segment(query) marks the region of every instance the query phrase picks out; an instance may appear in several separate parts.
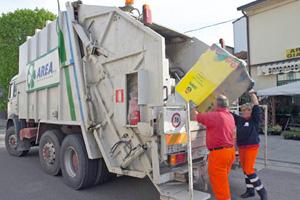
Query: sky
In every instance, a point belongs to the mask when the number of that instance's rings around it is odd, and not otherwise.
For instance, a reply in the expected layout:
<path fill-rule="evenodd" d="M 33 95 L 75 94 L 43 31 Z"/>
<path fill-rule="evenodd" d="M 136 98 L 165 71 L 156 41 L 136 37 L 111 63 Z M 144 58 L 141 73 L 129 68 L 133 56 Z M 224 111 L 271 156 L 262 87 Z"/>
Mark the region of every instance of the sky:
<path fill-rule="evenodd" d="M 184 32 L 190 30 L 195 29 L 220 22 L 238 18 L 242 16 L 241 12 L 237 11 L 237 7 L 253 1 L 254 0 L 135 0 L 135 7 L 141 9 L 143 4 L 147 4 L 150 5 L 152 12 L 152 17 L 154 22 L 170 28 L 180 32 Z M 225 24 L 188 33 L 189 36 L 194 36 L 210 45 L 217 42 L 222 38 L 225 40 L 226 45 L 233 46 L 233 29 L 232 22 L 230 22 Z M 0 0 L 0 13 L 5 13 L 24 8 L 44 8 L 54 13 L 57 13 L 57 0 Z M 125 1 L 126 0 L 82 0 L 84 4 L 111 6 L 123 6 Z M 64 10 L 64 5 L 67 0 L 60 0 L 61 9 Z"/>

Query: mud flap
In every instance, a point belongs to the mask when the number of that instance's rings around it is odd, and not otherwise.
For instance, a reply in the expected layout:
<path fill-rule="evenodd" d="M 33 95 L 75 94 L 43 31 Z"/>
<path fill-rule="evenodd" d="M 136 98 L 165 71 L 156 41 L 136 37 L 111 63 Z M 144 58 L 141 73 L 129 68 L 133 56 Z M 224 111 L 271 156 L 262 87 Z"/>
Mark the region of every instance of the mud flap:
<path fill-rule="evenodd" d="M 12 118 L 15 129 L 15 131 L 17 135 L 17 144 L 18 142 L 17 150 L 20 151 L 25 151 L 30 149 L 31 145 L 30 141 L 26 140 L 24 141 L 20 139 L 20 131 L 21 129 L 26 127 L 26 123 L 25 125 L 24 122 L 25 121 L 19 120 L 17 116 L 13 116 Z"/>

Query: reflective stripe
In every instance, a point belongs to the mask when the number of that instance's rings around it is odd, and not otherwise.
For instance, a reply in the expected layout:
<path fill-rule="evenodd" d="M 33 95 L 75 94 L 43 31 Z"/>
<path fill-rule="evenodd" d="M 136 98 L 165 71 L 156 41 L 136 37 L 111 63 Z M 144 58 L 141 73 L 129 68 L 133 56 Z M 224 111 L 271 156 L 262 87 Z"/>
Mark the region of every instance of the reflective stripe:
<path fill-rule="evenodd" d="M 65 16 L 67 28 L 68 31 L 67 32 L 68 34 L 69 44 L 71 56 L 70 62 L 74 64 L 72 64 L 73 71 L 75 82 L 75 90 L 77 94 L 78 104 L 79 104 L 81 120 L 84 121 L 84 116 L 83 112 L 82 103 L 79 90 L 79 85 L 77 76 L 76 67 L 74 59 L 74 55 L 72 43 L 71 38 L 70 28 L 69 25 L 68 15 L 66 12 Z M 72 23 L 71 21 L 70 23 Z"/>
<path fill-rule="evenodd" d="M 258 191 L 264 188 L 265 187 L 261 184 L 260 186 L 254 188 L 257 190 Z"/>
<path fill-rule="evenodd" d="M 185 133 L 180 133 L 178 134 L 165 134 L 165 138 L 167 146 L 168 145 L 184 144 L 188 143 L 187 142 L 187 134 Z"/>
<path fill-rule="evenodd" d="M 253 183 L 259 180 L 259 179 L 260 178 L 256 177 L 252 179 L 250 179 L 250 182 Z"/>
<path fill-rule="evenodd" d="M 247 188 L 253 188 L 255 187 L 251 184 L 246 184 Z"/>

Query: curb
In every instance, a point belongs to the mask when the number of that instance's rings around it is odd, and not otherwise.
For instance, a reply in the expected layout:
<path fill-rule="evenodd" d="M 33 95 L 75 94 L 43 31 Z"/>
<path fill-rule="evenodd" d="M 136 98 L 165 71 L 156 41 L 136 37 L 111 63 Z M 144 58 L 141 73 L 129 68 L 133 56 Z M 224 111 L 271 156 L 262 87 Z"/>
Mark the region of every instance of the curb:
<path fill-rule="evenodd" d="M 5 134 L 0 134 L 0 148 L 6 147 L 5 146 Z"/>
<path fill-rule="evenodd" d="M 298 174 L 300 174 L 300 165 L 291 164 L 287 164 L 280 162 L 273 162 L 269 161 L 267 165 L 267 167 L 265 167 L 263 163 L 257 162 L 256 166 L 259 172 L 260 171 L 264 169 L 270 169 L 285 172 L 290 172 Z"/>

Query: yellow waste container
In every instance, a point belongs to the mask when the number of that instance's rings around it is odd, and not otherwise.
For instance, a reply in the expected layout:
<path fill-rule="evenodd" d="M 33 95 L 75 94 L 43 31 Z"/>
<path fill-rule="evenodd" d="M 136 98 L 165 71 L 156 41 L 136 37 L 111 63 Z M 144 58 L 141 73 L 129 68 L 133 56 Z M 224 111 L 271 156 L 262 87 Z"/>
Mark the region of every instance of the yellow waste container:
<path fill-rule="evenodd" d="M 203 53 L 195 64 L 176 86 L 176 91 L 187 101 L 192 101 L 196 105 L 199 112 L 203 112 L 211 110 L 216 96 L 220 94 L 223 94 L 227 96 L 230 102 L 238 98 L 254 84 L 248 73 L 246 67 L 246 63 L 232 55 L 224 49 L 215 44 L 213 44 L 204 54 Z"/>

